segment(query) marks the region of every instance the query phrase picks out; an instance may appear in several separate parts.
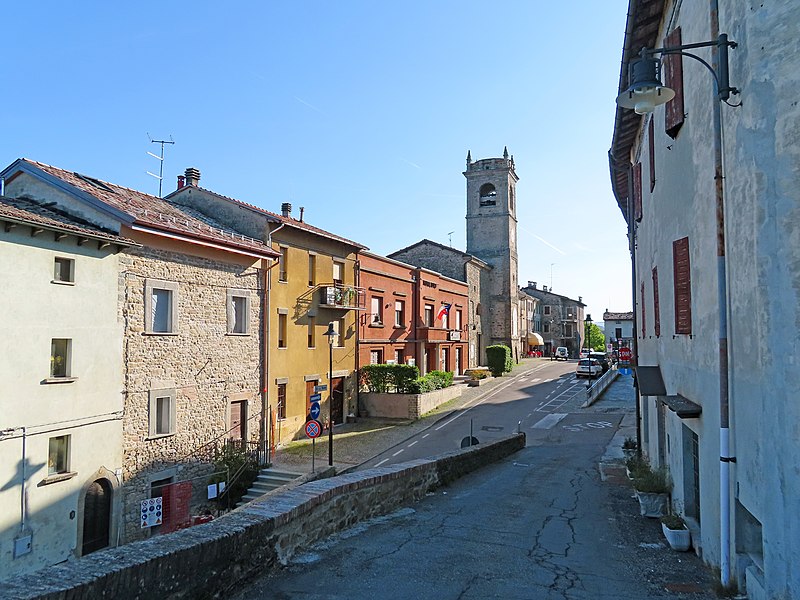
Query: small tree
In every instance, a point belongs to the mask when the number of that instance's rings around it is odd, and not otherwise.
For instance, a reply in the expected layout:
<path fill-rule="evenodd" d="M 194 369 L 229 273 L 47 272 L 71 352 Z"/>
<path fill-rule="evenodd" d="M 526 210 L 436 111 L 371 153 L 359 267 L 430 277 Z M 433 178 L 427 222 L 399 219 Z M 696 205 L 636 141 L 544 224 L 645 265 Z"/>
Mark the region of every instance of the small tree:
<path fill-rule="evenodd" d="M 590 349 L 597 349 L 605 352 L 605 338 L 601 329 L 594 322 L 587 325 L 588 333 L 588 339 L 586 347 Z"/>
<path fill-rule="evenodd" d="M 510 372 L 513 368 L 513 359 L 511 350 L 508 346 L 502 345 L 495 345 L 486 347 L 488 366 L 494 377 L 500 377 L 505 372 Z"/>

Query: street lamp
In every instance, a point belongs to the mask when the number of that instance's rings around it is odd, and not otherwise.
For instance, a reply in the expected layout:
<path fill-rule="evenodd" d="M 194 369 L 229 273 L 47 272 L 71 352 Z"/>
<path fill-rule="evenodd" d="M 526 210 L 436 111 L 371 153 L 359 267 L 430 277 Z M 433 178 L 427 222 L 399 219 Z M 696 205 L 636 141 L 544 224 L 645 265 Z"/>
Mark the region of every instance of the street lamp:
<path fill-rule="evenodd" d="M 323 335 L 328 338 L 329 348 L 329 368 L 328 377 L 329 381 L 328 385 L 329 399 L 329 445 L 328 452 L 329 466 L 333 466 L 333 421 L 332 410 L 333 406 L 332 399 L 332 354 L 334 337 L 338 334 L 334 326 L 334 322 L 330 322 L 327 330 Z"/>
<path fill-rule="evenodd" d="M 585 346 L 587 350 L 591 351 L 592 349 L 590 345 L 590 337 L 592 321 L 591 315 L 587 314 L 585 319 L 586 327 L 586 335 Z"/>
<path fill-rule="evenodd" d="M 718 323 L 720 434 L 720 581 L 725 586 L 729 585 L 731 577 L 730 523 L 731 507 L 730 468 L 736 457 L 731 455 L 730 442 L 729 389 L 727 269 L 725 247 L 725 213 L 724 190 L 725 180 L 722 139 L 722 119 L 720 103 L 713 103 L 713 137 L 716 214 Z M 632 108 L 638 114 L 652 113 L 656 106 L 667 102 L 675 96 L 674 91 L 662 85 L 660 79 L 660 61 L 655 55 L 677 55 L 686 56 L 700 62 L 712 75 L 715 95 L 719 101 L 735 107 L 742 105 L 728 103 L 730 95 L 740 93 L 737 88 L 729 86 L 728 49 L 737 47 L 736 42 L 729 41 L 727 34 L 719 34 L 716 40 L 691 44 L 651 49 L 643 48 L 640 53 L 640 58 L 632 63 L 629 69 L 629 87 L 617 96 L 616 103 L 623 108 Z M 712 60 L 713 66 L 701 58 L 684 50 L 715 46 L 717 51 Z"/>

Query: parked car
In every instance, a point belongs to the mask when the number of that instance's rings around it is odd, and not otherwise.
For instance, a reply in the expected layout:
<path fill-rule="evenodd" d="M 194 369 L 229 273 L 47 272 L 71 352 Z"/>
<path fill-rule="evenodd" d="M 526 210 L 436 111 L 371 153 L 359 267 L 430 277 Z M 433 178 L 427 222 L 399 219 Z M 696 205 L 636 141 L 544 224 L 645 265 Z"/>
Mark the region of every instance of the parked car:
<path fill-rule="evenodd" d="M 596 359 L 600 364 L 602 368 L 602 374 L 606 373 L 610 368 L 610 363 L 606 353 L 592 351 L 589 353 L 588 358 Z"/>
<path fill-rule="evenodd" d="M 592 350 L 588 349 L 584 348 L 585 349 L 581 349 L 579 354 L 579 358 L 583 359 L 584 358 L 588 358 Z"/>
<path fill-rule="evenodd" d="M 597 359 L 589 358 L 583 358 L 585 359 L 580 359 L 576 368 L 576 377 L 585 377 L 593 378 L 602 374 L 602 367 L 600 363 Z"/>
<path fill-rule="evenodd" d="M 555 352 L 555 356 L 556 360 L 563 359 L 563 360 L 567 360 L 569 359 L 569 355 L 568 348 L 566 347 L 557 347 Z"/>

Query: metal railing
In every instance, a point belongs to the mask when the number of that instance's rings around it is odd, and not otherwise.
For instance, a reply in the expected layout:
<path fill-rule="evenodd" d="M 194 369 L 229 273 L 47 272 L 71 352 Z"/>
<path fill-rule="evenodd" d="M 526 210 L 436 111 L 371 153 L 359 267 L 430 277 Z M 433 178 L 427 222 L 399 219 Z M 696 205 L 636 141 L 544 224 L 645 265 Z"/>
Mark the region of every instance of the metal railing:
<path fill-rule="evenodd" d="M 586 400 L 580 407 L 585 408 L 591 405 L 595 402 L 617 377 L 619 373 L 616 367 L 612 367 L 592 384 L 591 386 L 587 387 L 586 394 Z"/>

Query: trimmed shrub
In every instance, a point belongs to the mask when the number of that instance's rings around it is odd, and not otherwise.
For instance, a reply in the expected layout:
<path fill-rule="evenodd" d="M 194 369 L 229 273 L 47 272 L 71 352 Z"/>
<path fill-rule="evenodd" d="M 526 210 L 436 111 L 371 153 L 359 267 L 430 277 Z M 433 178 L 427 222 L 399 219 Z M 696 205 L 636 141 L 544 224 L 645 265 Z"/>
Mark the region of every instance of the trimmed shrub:
<path fill-rule="evenodd" d="M 488 366 L 494 377 L 500 377 L 505 372 L 510 372 L 513 368 L 513 361 L 511 349 L 507 346 L 503 345 L 494 345 L 486 347 Z"/>
<path fill-rule="evenodd" d="M 408 393 L 409 386 L 419 377 L 419 369 L 417 366 L 407 365 L 391 365 L 392 384 L 397 392 L 398 393 Z"/>
<path fill-rule="evenodd" d="M 370 392 L 386 392 L 409 393 L 409 386 L 420 376 L 418 367 L 409 365 L 375 364 L 371 365 L 366 365 L 361 368 L 361 383 L 362 387 L 366 387 Z"/>
<path fill-rule="evenodd" d="M 427 376 L 432 382 L 435 389 L 442 389 L 451 386 L 453 383 L 453 373 L 435 370 L 428 373 Z"/>
<path fill-rule="evenodd" d="M 434 387 L 432 380 L 427 377 L 420 377 L 411 382 L 409 389 L 409 393 L 415 394 L 419 394 L 428 392 L 433 391 Z"/>

